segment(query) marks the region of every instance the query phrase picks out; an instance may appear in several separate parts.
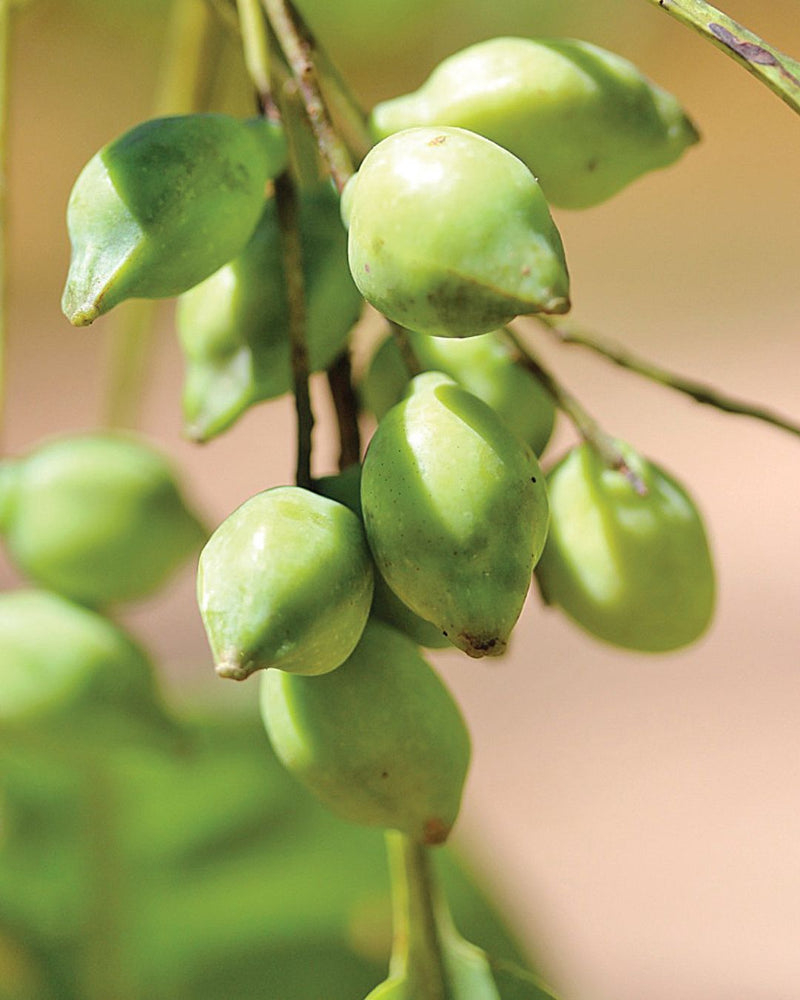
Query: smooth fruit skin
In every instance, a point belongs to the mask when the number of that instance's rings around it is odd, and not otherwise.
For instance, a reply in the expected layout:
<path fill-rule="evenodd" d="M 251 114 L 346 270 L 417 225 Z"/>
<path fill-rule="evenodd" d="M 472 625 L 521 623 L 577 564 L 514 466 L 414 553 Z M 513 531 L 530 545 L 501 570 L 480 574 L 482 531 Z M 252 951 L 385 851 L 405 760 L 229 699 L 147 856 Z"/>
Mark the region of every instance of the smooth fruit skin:
<path fill-rule="evenodd" d="M 594 635 L 616 645 L 640 651 L 658 652 L 673 650 L 693 642 L 707 629 L 713 613 L 715 594 L 714 570 L 702 519 L 686 490 L 663 470 L 623 445 L 626 460 L 642 479 L 649 493 L 641 497 L 622 473 L 609 469 L 586 444 L 569 452 L 547 475 L 552 516 L 549 537 L 536 574 L 546 600 L 561 607 L 575 622 Z"/>
<path fill-rule="evenodd" d="M 674 97 L 649 81 L 629 61 L 589 43 L 570 39 L 534 40 L 504 37 L 477 43 L 445 59 L 417 91 L 377 105 L 372 114 L 373 131 L 377 139 L 413 126 L 457 125 L 485 136 L 517 155 L 536 176 L 550 204 L 571 209 L 585 208 L 606 200 L 645 172 L 672 164 L 700 137 Z"/>
<path fill-rule="evenodd" d="M 31 580 L 85 604 L 99 606 L 146 597 L 162 586 L 184 561 L 199 550 L 208 534 L 185 502 L 169 463 L 151 446 L 135 437 L 107 432 L 65 436 L 42 444 L 26 456 L 0 463 L 0 533 L 16 566 Z"/>
<path fill-rule="evenodd" d="M 411 611 L 390 588 L 379 572 L 374 572 L 375 582 L 371 615 L 405 634 L 419 645 L 428 648 L 446 648 L 452 645 L 437 627 Z M 361 478 L 361 466 L 355 463 L 339 474 L 318 478 L 314 488 L 323 495 L 343 503 L 362 519 L 360 490 Z"/>
<path fill-rule="evenodd" d="M 156 703 L 153 669 L 142 651 L 111 621 L 56 594 L 45 591 L 17 590 L 0 594 L 0 729 L 9 725 L 33 725 L 60 717 L 77 722 L 76 710 L 80 707 L 90 710 L 113 706 L 149 712 Z"/>
<path fill-rule="evenodd" d="M 409 396 L 385 415 L 372 438 L 363 463 L 361 497 L 365 528 L 375 563 L 388 584 L 407 606 L 442 630 L 453 644 L 473 657 L 502 654 L 523 605 L 547 533 L 548 507 L 544 476 L 534 455 L 505 425 L 487 405 L 440 373 L 425 373 L 413 379 Z"/>
<path fill-rule="evenodd" d="M 339 666 L 351 653 L 361 635 L 369 613 L 373 590 L 373 568 L 360 520 L 346 506 L 298 487 L 286 486 L 265 490 L 246 501 L 217 528 L 200 556 L 197 584 L 199 607 L 219 675 L 241 681 L 258 669 L 273 667 L 305 674 L 322 674 Z"/>
<path fill-rule="evenodd" d="M 407 129 L 383 140 L 370 151 L 346 189 L 342 204 L 345 221 L 349 227 L 348 252 L 351 273 L 364 298 L 389 318 L 411 330 L 437 336 L 472 336 L 490 331 L 518 315 L 537 312 L 564 313 L 569 307 L 568 277 L 561 240 L 539 185 L 524 164 L 504 149 L 474 133 L 454 128 Z"/>
<path fill-rule="evenodd" d="M 286 140 L 280 127 L 262 120 L 242 121 L 220 114 L 195 114 L 153 119 L 140 124 L 102 148 L 83 169 L 71 191 L 66 218 L 73 253 L 62 301 L 63 311 L 73 325 L 87 325 L 125 299 L 134 297 L 157 298 L 177 295 L 200 282 L 241 251 L 256 226 L 263 207 L 266 183 L 286 165 Z"/>
<path fill-rule="evenodd" d="M 282 395 L 292 389 L 288 309 L 279 224 L 274 199 L 268 199 L 258 225 L 243 251 L 204 281 L 182 295 L 177 302 L 176 323 L 187 365 L 182 399 L 186 433 L 192 440 L 207 441 L 228 428 L 253 404 Z M 346 345 L 348 335 L 363 307 L 362 299 L 351 278 L 346 259 L 346 238 L 339 219 L 339 200 L 328 184 L 301 192 L 299 215 L 302 244 L 306 315 L 306 341 L 311 372 L 325 370 Z"/>
<path fill-rule="evenodd" d="M 492 407 L 511 429 L 540 456 L 544 450 L 552 433 L 555 417 L 555 407 L 552 399 L 535 378 L 514 361 L 510 351 L 497 332 L 462 339 L 430 337 L 408 331 L 409 341 L 415 356 L 423 369 L 443 372 Z M 410 377 L 395 338 L 390 335 L 379 346 L 373 355 L 361 387 L 361 395 L 366 406 L 380 419 L 389 408 L 401 400 L 407 389 Z"/>
<path fill-rule="evenodd" d="M 353 822 L 400 830 L 419 842 L 438 845 L 446 839 L 457 817 L 470 758 L 470 739 L 461 713 L 441 680 L 421 656 L 413 641 L 383 623 L 370 620 L 355 651 L 337 670 L 322 677 L 303 677 L 269 670 L 262 680 L 260 709 L 274 751 L 288 769 L 338 815 Z"/>

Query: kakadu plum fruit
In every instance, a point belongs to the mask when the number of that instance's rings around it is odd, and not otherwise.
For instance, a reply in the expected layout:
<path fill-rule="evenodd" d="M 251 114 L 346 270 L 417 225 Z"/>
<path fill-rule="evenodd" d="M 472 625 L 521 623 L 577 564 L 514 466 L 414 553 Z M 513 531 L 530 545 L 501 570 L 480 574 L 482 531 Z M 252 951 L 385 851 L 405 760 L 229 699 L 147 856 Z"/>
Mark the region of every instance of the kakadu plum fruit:
<path fill-rule="evenodd" d="M 198 574 L 198 602 L 219 676 L 241 680 L 257 670 L 272 667 L 303 674 L 319 674 L 335 669 L 349 656 L 359 639 L 369 613 L 373 590 L 373 567 L 359 517 L 342 504 L 298 487 L 286 486 L 269 489 L 250 498 L 218 527 L 201 553 Z"/>
<path fill-rule="evenodd" d="M 68 202 L 67 221 L 72 250 L 70 266 L 62 301 L 63 311 L 73 325 L 87 325 L 122 301 L 131 297 L 156 298 L 178 295 L 210 275 L 244 248 L 263 210 L 266 183 L 285 167 L 287 152 L 282 128 L 261 118 L 244 122 L 222 114 L 192 114 L 155 119 L 142 123 L 103 147 L 86 165 L 76 181 Z"/>
<path fill-rule="evenodd" d="M 376 565 L 391 588 L 409 608 L 441 629 L 451 642 L 473 657 L 502 654 L 510 633 L 520 613 L 547 534 L 548 506 L 544 477 L 535 456 L 486 404 L 440 373 L 429 372 L 414 378 L 409 395 L 386 414 L 371 440 L 363 464 L 361 495 L 365 529 Z"/>
<path fill-rule="evenodd" d="M 349 229 L 348 254 L 352 276 L 365 299 L 392 320 L 411 330 L 438 336 L 471 336 L 491 331 L 519 315 L 538 312 L 563 313 L 569 308 L 568 276 L 561 240 L 538 183 L 523 163 L 505 149 L 467 130 L 441 127 L 408 129 L 391 136 L 373 147 L 346 188 L 342 204 L 344 220 Z"/>
<path fill-rule="evenodd" d="M 410 347 L 423 369 L 443 372 L 492 407 L 511 429 L 529 445 L 537 455 L 541 455 L 552 433 L 555 417 L 555 407 L 552 398 L 530 373 L 515 363 L 510 351 L 497 331 L 465 339 L 432 337 L 407 331 Z M 380 419 L 389 408 L 401 400 L 406 391 L 410 376 L 395 337 L 390 335 L 380 345 L 373 356 L 361 387 L 361 396 L 366 406 Z"/>
<path fill-rule="evenodd" d="M 470 739 L 461 713 L 441 680 L 422 657 L 413 641 L 385 624 L 370 619 L 355 650 L 338 669 L 321 677 L 306 677 L 270 670 L 262 678 L 261 697 L 262 718 L 275 752 L 289 770 L 338 815 L 353 822 L 399 830 L 420 843 L 437 844 L 445 840 L 457 817 L 470 758 Z"/>
<path fill-rule="evenodd" d="M 380 573 L 376 573 L 371 615 L 401 631 L 419 645 L 428 648 L 446 648 L 452 644 L 435 625 L 421 618 L 407 607 L 387 584 Z M 361 466 L 355 463 L 337 475 L 323 477 L 315 482 L 315 488 L 318 492 L 347 506 L 362 519 L 360 491 Z"/>
<path fill-rule="evenodd" d="M 292 388 L 290 356 L 288 305 L 279 226 L 274 198 L 268 200 L 256 229 L 242 252 L 205 280 L 179 297 L 175 319 L 187 365 L 182 399 L 186 433 L 194 440 L 207 441 L 229 427 L 250 405 L 282 395 Z M 308 361 L 311 372 L 326 369 L 345 346 L 349 331 L 359 317 L 363 301 L 350 276 L 346 258 L 346 238 L 339 219 L 339 200 L 328 184 L 301 191 L 299 213 L 303 255 Z"/>
<path fill-rule="evenodd" d="M 642 497 L 624 474 L 608 468 L 586 443 L 570 451 L 547 475 L 551 512 L 550 534 L 536 573 L 544 597 L 593 635 L 619 646 L 649 652 L 673 650 L 693 642 L 705 631 L 712 617 L 715 591 L 714 570 L 702 520 L 693 501 L 682 487 L 662 469 L 622 445 L 626 460 L 643 482 L 648 492 Z"/>
<path fill-rule="evenodd" d="M 47 591 L 15 590 L 0 594 L 0 727 L 50 725 L 58 718 L 76 728 L 82 708 L 87 712 L 86 720 L 96 719 L 98 711 L 114 710 L 163 722 L 163 709 L 157 694 L 154 671 L 142 650 L 110 620 L 59 595 Z"/>
<path fill-rule="evenodd" d="M 699 138 L 697 131 L 674 97 L 646 79 L 629 61 L 589 43 L 571 39 L 535 40 L 507 37 L 477 43 L 445 59 L 417 91 L 376 105 L 372 115 L 373 131 L 378 139 L 413 126 L 457 126 L 482 134 L 518 156 L 537 178 L 550 204 L 578 210 L 604 201 L 645 172 L 670 165 Z"/>
<path fill-rule="evenodd" d="M 168 462 L 156 450 L 133 436 L 99 432 L 60 437 L 41 444 L 25 457 L 0 461 L 0 534 L 16 566 L 31 580 L 87 605 L 98 606 L 146 597 L 163 585 L 173 572 L 202 546 L 208 534 L 185 502 Z"/>

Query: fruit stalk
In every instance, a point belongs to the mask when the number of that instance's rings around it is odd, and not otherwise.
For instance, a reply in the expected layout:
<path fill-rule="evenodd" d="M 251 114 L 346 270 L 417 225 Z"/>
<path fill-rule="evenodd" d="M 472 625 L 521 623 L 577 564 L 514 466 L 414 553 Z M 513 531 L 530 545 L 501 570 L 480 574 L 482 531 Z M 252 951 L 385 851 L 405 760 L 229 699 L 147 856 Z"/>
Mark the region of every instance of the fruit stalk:
<path fill-rule="evenodd" d="M 393 921 L 393 944 L 390 968 L 391 976 L 405 976 L 407 981 L 407 995 L 419 1000 L 446 1000 L 448 994 L 445 968 L 435 914 L 435 890 L 429 849 L 396 831 L 388 831 L 386 837 L 392 893 Z"/>
<path fill-rule="evenodd" d="M 800 63 L 772 46 L 724 13 L 703 0 L 649 0 L 650 3 L 661 8 L 682 24 L 692 28 L 742 66 L 771 90 L 800 115 Z"/>
<path fill-rule="evenodd" d="M 212 76 L 209 68 L 216 64 L 214 49 L 219 43 L 219 33 L 214 31 L 213 14 L 208 6 L 195 0 L 177 0 L 171 13 L 153 106 L 154 116 L 162 116 L 193 111 L 205 107 Z M 155 300 L 142 299 L 129 302 L 119 313 L 112 333 L 105 406 L 105 425 L 110 428 L 135 428 L 152 341 L 157 308 Z"/>
<path fill-rule="evenodd" d="M 293 5 L 287 0 L 261 0 L 271 26 L 295 78 L 303 100 L 308 118 L 318 144 L 320 152 L 328 167 L 337 190 L 341 193 L 353 172 L 353 167 L 349 152 L 333 125 L 320 88 L 316 67 L 316 45 L 307 28 L 300 19 Z"/>
<path fill-rule="evenodd" d="M 327 379 L 336 414 L 339 433 L 340 452 L 337 465 L 341 471 L 361 460 L 361 444 L 358 417 L 358 402 L 352 383 L 352 370 L 349 352 L 345 349 L 327 370 Z"/>
<path fill-rule="evenodd" d="M 762 421 L 792 434 L 800 436 L 800 425 L 765 407 L 739 399 L 719 391 L 709 385 L 672 372 L 616 346 L 592 333 L 571 327 L 566 328 L 544 317 L 536 317 L 537 321 L 546 327 L 560 343 L 567 345 L 577 345 L 590 350 L 620 367 L 633 372 L 659 384 L 685 394 L 699 403 L 709 405 L 728 413 L 745 416 Z"/>
<path fill-rule="evenodd" d="M 296 485 L 312 489 L 311 468 L 312 433 L 314 422 L 309 390 L 309 366 L 305 333 L 306 329 L 306 315 L 301 246 L 296 188 L 288 173 L 283 173 L 275 180 L 275 199 L 280 228 L 287 294 L 291 366 L 292 370 L 297 423 Z"/>
<path fill-rule="evenodd" d="M 601 428 L 597 421 L 569 391 L 555 379 L 551 373 L 543 368 L 538 360 L 534 357 L 516 334 L 507 328 L 503 332 L 518 353 L 517 362 L 533 374 L 551 395 L 559 408 L 564 412 L 573 423 L 583 439 L 597 452 L 608 467 L 620 471 L 628 480 L 640 496 L 647 496 L 647 488 L 641 479 L 626 461 L 624 456 L 611 436 Z"/>

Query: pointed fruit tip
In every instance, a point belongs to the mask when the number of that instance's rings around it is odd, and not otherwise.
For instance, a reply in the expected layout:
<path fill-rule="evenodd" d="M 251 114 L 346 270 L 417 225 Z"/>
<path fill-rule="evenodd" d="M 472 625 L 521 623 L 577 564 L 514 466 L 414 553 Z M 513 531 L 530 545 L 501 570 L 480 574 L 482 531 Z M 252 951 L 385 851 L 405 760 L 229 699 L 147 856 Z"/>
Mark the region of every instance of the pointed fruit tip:
<path fill-rule="evenodd" d="M 247 666 L 233 660 L 223 660 L 216 664 L 215 669 L 217 675 L 222 678 L 238 681 L 246 680 L 252 671 Z"/>

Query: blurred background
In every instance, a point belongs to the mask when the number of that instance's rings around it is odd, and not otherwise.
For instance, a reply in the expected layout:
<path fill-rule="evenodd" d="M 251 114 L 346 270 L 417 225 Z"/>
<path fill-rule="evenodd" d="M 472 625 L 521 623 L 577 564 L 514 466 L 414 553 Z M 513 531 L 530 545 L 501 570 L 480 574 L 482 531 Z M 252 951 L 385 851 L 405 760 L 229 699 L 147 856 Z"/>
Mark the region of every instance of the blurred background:
<path fill-rule="evenodd" d="M 650 658 L 602 646 L 530 598 L 508 658 L 487 664 L 444 653 L 435 657 L 467 715 L 474 737 L 474 762 L 457 837 L 566 1000 L 798 1000 L 800 978 L 800 440 L 760 423 L 706 408 L 570 347 L 558 347 L 540 336 L 536 349 L 604 426 L 668 468 L 691 489 L 707 520 L 718 568 L 719 601 L 715 624 L 699 644 L 682 653 Z M 551 0 L 381 0 L 308 0 L 301 5 L 364 105 L 418 86 L 441 58 L 470 42 L 500 34 L 577 36 L 624 54 L 684 103 L 704 139 L 670 170 L 649 175 L 600 208 L 557 215 L 573 279 L 574 320 L 670 368 L 800 418 L 800 183 L 800 119 L 728 58 L 643 0 L 567 3 Z M 12 77 L 10 188 L 10 334 L 4 448 L 17 455 L 47 435 L 97 426 L 104 419 L 113 318 L 81 331 L 70 327 L 58 308 L 69 254 L 63 212 L 77 172 L 100 145 L 150 114 L 169 5 L 158 0 L 32 0 L 17 17 Z M 211 445 L 191 445 L 181 437 L 180 394 L 182 362 L 171 322 L 171 304 L 163 304 L 138 427 L 175 458 L 198 509 L 213 526 L 253 493 L 293 476 L 293 411 L 288 399 L 262 404 Z M 191 567 L 158 598 L 125 612 L 125 620 L 158 659 L 174 699 L 252 700 L 255 690 L 216 682 L 195 604 Z M 731 0 L 725 11 L 786 52 L 800 57 L 798 0 Z M 334 471 L 333 422 L 324 386 L 315 383 L 317 474 Z M 545 457 L 549 462 L 575 439 L 563 421 Z M 14 571 L 2 562 L 0 588 L 15 586 Z"/>

